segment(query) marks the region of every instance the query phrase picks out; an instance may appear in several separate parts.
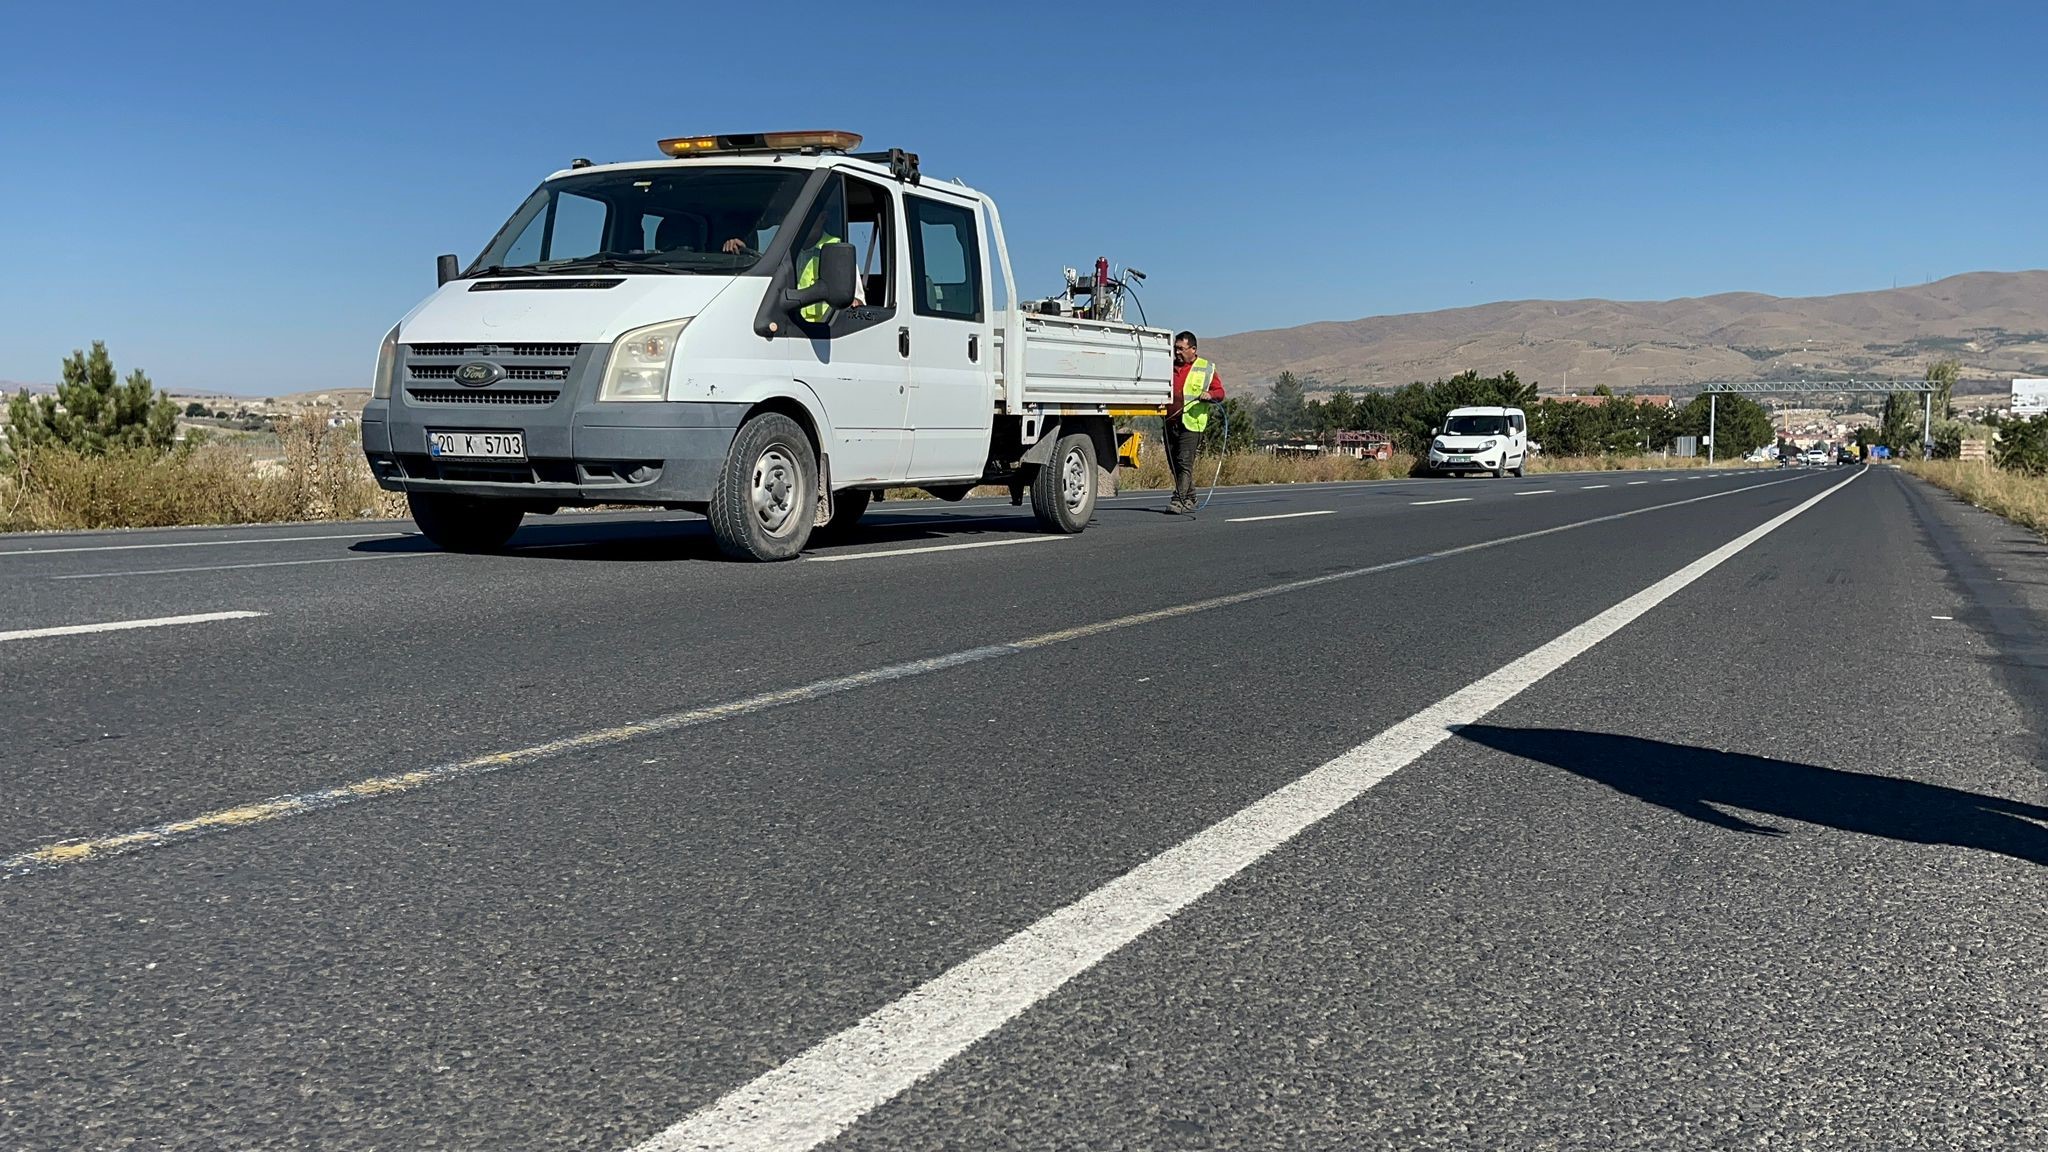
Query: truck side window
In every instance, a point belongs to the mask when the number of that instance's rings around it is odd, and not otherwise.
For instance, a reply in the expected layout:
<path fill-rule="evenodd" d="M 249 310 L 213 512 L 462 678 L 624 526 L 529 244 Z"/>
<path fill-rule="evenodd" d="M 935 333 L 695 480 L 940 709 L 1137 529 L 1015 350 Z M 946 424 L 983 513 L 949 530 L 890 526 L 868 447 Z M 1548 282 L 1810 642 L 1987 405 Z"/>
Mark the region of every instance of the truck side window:
<path fill-rule="evenodd" d="M 974 211 L 914 195 L 905 198 L 910 219 L 910 230 L 914 308 L 919 315 L 978 322 L 983 318 L 981 271 Z"/>
<path fill-rule="evenodd" d="M 541 260 L 557 260 L 587 257 L 603 251 L 608 209 L 604 202 L 580 195 L 565 193 L 558 197 L 554 210 L 543 217 L 547 222 L 547 232 L 540 256 Z"/>
<path fill-rule="evenodd" d="M 895 303 L 893 272 L 895 215 L 893 194 L 887 189 L 860 179 L 849 177 L 845 180 L 847 205 L 847 238 L 859 254 L 861 300 L 870 308 L 891 308 Z"/>

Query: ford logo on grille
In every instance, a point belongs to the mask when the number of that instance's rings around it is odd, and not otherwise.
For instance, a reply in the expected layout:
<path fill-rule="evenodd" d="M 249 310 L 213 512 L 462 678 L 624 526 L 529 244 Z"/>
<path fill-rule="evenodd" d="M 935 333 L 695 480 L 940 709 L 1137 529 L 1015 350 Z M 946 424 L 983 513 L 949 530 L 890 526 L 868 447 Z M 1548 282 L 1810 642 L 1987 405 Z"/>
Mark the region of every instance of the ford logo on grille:
<path fill-rule="evenodd" d="M 463 364 L 455 370 L 454 378 L 461 385 L 474 388 L 488 386 L 504 378 L 506 373 L 500 365 L 486 361 L 472 361 Z"/>

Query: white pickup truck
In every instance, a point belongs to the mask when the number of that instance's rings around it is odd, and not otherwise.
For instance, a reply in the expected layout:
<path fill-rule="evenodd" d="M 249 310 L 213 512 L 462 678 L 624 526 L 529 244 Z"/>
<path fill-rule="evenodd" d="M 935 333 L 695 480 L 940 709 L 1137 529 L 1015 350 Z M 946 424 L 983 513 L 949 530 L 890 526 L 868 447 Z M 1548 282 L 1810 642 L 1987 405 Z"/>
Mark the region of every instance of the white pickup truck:
<path fill-rule="evenodd" d="M 724 553 L 763 561 L 796 557 L 816 529 L 851 525 L 879 489 L 911 485 L 952 500 L 985 483 L 1027 486 L 1036 518 L 1051 531 L 1080 532 L 1092 517 L 1101 473 L 1117 467 L 1115 416 L 1164 411 L 1172 380 L 1168 331 L 1047 311 L 1020 303 L 995 202 L 964 185 L 924 181 L 914 154 L 854 152 L 859 136 L 826 131 L 662 140 L 663 160 L 597 165 L 581 161 L 544 179 L 467 269 L 441 256 L 439 287 L 385 335 L 362 424 L 364 450 L 380 486 L 405 493 L 420 530 L 444 549 L 487 552 L 505 545 L 525 514 L 594 503 L 654 505 L 703 513 Z"/>

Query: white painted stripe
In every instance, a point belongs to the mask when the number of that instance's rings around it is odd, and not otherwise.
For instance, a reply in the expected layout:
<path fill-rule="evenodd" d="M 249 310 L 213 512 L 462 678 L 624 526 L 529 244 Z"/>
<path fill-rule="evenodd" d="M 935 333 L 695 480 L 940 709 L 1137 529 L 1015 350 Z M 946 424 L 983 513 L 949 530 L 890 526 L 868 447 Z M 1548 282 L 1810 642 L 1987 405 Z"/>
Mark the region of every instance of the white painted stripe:
<path fill-rule="evenodd" d="M 19 640 L 112 632 L 261 617 L 268 613 L 253 611 L 236 610 L 209 613 L 11 631 L 0 632 L 0 642 Z"/>
<path fill-rule="evenodd" d="M 868 552 L 827 555 L 809 555 L 802 558 L 808 562 L 830 562 L 864 560 L 931 553 L 1058 541 L 1069 537 L 1056 535 L 1038 535 L 987 541 L 978 541 L 952 544 L 914 547 Z"/>
<path fill-rule="evenodd" d="M 1521 496 L 1543 494 L 1554 494 L 1556 490 L 1552 489 L 1543 489 L 1541 490 L 1528 490 L 1516 492 L 1515 495 Z"/>
<path fill-rule="evenodd" d="M 142 543 L 134 544 L 82 546 L 0 550 L 0 556 L 54 555 L 58 554 L 247 545 L 333 540 L 338 541 L 400 537 L 415 534 L 404 532 L 382 532 L 376 533 L 342 534 L 242 538 L 215 540 Z"/>
<path fill-rule="evenodd" d="M 1665 477 L 1662 482 L 1675 482 L 1683 478 L 1681 477 Z"/>
<path fill-rule="evenodd" d="M 1583 485 L 1582 488 L 1587 490 L 1596 489 L 1601 489 L 1609 487 L 1610 485 L 1604 483 L 1602 484 L 1595 484 Z"/>
<path fill-rule="evenodd" d="M 1627 486 L 1645 485 L 1650 482 L 1647 480 L 1636 480 L 1627 482 Z"/>
<path fill-rule="evenodd" d="M 449 555 L 438 551 L 360 555 L 290 561 L 252 562 L 236 564 L 186 567 L 146 570 L 133 570 L 61 575 L 51 576 L 51 580 L 80 580 L 202 572 L 209 572 L 325 564 L 373 560 L 385 560 Z"/>
<path fill-rule="evenodd" d="M 983 661 L 1022 654 L 1099 635 L 1424 564 L 1790 482 L 1777 479 L 1740 488 L 1633 509 L 1366 566 L 1245 590 L 961 651 L 847 674 L 713 705 L 579 733 L 531 745 L 292 795 L 278 796 L 198 816 L 102 837 L 66 839 L 0 859 L 0 881 L 52 868 L 109 859 L 209 835 L 373 799 L 385 798 L 436 784 L 519 767 L 556 756 L 615 745 Z"/>
<path fill-rule="evenodd" d="M 1311 511 L 1243 517 L 1227 519 L 1225 523 L 1238 523 L 1284 519 L 1335 514 L 1335 510 L 1317 510 Z"/>
<path fill-rule="evenodd" d="M 1462 727 L 1476 722 L 1845 485 L 1846 481 L 1761 524 L 1536 649 L 1452 694 L 941 975 L 633 1148 L 633 1152 L 801 1150 L 822 1144 L 1066 984 L 1430 751 Z"/>
<path fill-rule="evenodd" d="M 1418 501 L 1412 501 L 1410 506 L 1425 506 L 1464 502 L 1469 502 L 1473 497 L 1460 497 Z"/>

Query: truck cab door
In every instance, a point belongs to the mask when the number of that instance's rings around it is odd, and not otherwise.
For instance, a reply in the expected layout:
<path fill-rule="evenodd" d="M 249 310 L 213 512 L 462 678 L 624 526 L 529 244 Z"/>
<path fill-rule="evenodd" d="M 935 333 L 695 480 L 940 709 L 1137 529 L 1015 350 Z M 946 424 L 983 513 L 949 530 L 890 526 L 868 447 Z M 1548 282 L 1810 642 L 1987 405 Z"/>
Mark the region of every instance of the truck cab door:
<path fill-rule="evenodd" d="M 855 246 L 860 270 L 858 303 L 851 308 L 830 310 L 822 321 L 806 319 L 795 325 L 803 338 L 776 341 L 796 358 L 790 371 L 816 394 L 833 426 L 837 443 L 820 446 L 830 453 L 833 487 L 903 480 L 910 464 L 907 427 L 908 350 L 897 304 L 901 213 L 896 193 L 883 185 L 836 174 L 808 214 L 793 255 L 799 272 L 817 249 L 803 246 L 806 239 L 826 237 Z"/>
<path fill-rule="evenodd" d="M 987 461 L 994 411 L 994 380 L 986 249 L 980 229 L 982 214 L 975 204 L 922 193 L 907 193 L 904 198 L 910 275 L 906 286 L 909 306 L 904 320 L 910 343 L 909 374 L 910 479 L 966 481 L 981 477 Z"/>

